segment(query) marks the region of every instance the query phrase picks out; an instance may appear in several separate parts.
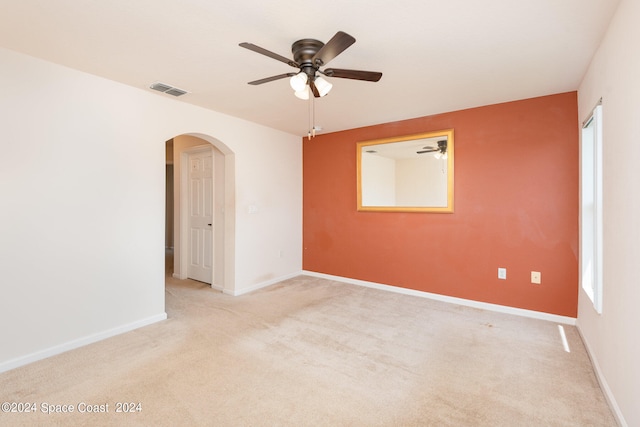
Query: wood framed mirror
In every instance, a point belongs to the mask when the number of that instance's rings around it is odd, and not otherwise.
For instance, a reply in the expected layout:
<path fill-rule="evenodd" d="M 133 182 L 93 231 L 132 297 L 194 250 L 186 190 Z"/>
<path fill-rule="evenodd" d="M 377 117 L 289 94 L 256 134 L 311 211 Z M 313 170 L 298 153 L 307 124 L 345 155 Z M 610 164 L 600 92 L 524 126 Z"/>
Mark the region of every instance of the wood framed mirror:
<path fill-rule="evenodd" d="M 435 131 L 375 140 L 357 142 L 357 211 L 412 212 L 454 213 L 454 134 L 453 129 Z"/>

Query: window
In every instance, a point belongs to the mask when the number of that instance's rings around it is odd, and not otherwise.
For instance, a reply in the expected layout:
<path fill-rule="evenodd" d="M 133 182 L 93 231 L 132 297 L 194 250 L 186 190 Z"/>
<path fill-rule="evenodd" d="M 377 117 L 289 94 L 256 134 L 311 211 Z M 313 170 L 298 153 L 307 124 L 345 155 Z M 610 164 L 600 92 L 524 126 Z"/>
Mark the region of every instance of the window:
<path fill-rule="evenodd" d="M 603 263 L 602 246 L 602 150 L 602 106 L 600 102 L 583 124 L 581 135 L 580 176 L 580 276 L 581 286 L 591 300 L 596 311 L 602 314 L 602 295 L 603 281 L 602 267 Z"/>

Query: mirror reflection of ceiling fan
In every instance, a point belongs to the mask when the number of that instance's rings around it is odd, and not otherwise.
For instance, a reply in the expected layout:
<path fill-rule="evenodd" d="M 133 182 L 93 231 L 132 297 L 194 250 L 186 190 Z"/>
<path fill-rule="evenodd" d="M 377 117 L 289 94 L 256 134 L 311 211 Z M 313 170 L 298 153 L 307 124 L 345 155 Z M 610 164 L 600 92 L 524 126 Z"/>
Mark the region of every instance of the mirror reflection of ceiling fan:
<path fill-rule="evenodd" d="M 423 147 L 423 149 L 416 152 L 417 154 L 432 153 L 436 153 L 436 157 L 438 158 L 442 157 L 446 158 L 447 152 L 447 140 L 441 140 L 437 142 L 437 147 L 431 146 L 427 146 Z"/>
<path fill-rule="evenodd" d="M 331 90 L 332 84 L 321 76 L 376 82 L 382 77 L 382 73 L 378 72 L 331 68 L 322 70 L 321 68 L 357 41 L 346 32 L 338 31 L 326 44 L 314 39 L 302 39 L 294 42 L 291 48 L 293 55 L 293 60 L 277 54 L 256 45 L 244 42 L 238 45 L 282 62 L 299 70 L 295 72 L 286 73 L 249 82 L 253 86 L 289 77 L 291 85 L 295 92 L 296 96 L 302 99 L 309 99 L 309 92 L 313 93 L 314 97 L 323 97 Z"/>

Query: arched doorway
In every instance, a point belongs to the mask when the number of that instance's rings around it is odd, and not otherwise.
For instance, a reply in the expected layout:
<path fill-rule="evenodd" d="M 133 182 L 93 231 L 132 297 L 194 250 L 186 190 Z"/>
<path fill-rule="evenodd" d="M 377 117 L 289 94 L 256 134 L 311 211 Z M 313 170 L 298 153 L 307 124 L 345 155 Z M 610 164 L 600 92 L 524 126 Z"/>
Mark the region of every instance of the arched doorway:
<path fill-rule="evenodd" d="M 171 139 L 171 149 L 167 153 L 167 159 L 172 158 L 173 190 L 173 204 L 171 212 L 167 212 L 167 217 L 173 216 L 172 224 L 167 224 L 167 233 L 172 232 L 173 239 L 166 239 L 173 244 L 173 277 L 180 279 L 189 279 L 189 266 L 192 247 L 190 243 L 189 218 L 189 182 L 190 156 L 207 148 L 212 153 L 213 183 L 211 187 L 213 204 L 211 225 L 213 237 L 210 250 L 206 256 L 210 256 L 209 262 L 213 269 L 211 287 L 232 295 L 235 288 L 235 168 L 234 153 L 222 142 L 208 135 L 193 133 L 179 135 Z"/>

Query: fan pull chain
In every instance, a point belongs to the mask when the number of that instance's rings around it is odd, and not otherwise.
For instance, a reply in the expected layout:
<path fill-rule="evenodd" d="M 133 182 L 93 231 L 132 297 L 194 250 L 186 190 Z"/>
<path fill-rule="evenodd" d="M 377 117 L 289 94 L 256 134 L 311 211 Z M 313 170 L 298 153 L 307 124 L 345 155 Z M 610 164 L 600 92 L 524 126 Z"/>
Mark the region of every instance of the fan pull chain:
<path fill-rule="evenodd" d="M 315 106 L 314 102 L 315 96 L 314 97 L 312 93 L 309 99 L 309 124 L 308 139 L 311 140 L 314 136 L 315 138 Z"/>
<path fill-rule="evenodd" d="M 311 96 L 309 100 L 308 115 L 308 140 L 311 140 L 311 124 L 312 118 L 311 120 L 312 115 L 312 111 L 311 113 L 312 107 L 312 98 Z"/>
<path fill-rule="evenodd" d="M 313 96 L 312 98 L 311 96 L 312 102 L 312 126 L 311 130 L 312 132 L 312 137 L 315 137 L 316 128 L 315 127 L 315 96 Z"/>

